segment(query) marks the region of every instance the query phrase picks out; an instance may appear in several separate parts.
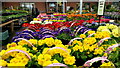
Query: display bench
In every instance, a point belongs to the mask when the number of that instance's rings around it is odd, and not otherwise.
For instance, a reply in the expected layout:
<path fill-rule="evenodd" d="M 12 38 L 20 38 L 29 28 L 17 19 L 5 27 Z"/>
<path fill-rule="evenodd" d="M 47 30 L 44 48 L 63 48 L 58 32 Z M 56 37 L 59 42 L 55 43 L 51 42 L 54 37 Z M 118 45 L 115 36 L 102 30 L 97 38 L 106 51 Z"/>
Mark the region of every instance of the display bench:
<path fill-rule="evenodd" d="M 10 29 L 12 33 L 14 30 L 14 22 L 20 20 L 18 19 L 14 19 L 12 20 L 11 20 L 5 23 L 1 24 L 0 23 L 0 27 L 3 27 L 9 24 L 10 24 Z"/>
<path fill-rule="evenodd" d="M 8 31 L 9 29 L 11 34 L 12 33 L 14 32 L 14 22 L 18 21 L 20 19 L 15 19 L 11 20 L 2 24 L 0 24 L 0 28 L 2 28 L 2 31 L 0 33 L 0 40 L 6 40 L 9 36 L 9 31 Z M 9 24 L 10 26 L 10 27 L 6 29 L 4 27 L 8 26 Z"/>

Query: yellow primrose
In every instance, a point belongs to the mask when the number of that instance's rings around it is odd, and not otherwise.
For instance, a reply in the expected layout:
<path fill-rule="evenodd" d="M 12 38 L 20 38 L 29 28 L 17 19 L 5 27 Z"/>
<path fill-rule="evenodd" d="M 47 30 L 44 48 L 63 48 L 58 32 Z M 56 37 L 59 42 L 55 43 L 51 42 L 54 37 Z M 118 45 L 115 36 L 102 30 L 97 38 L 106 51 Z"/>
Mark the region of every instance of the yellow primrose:
<path fill-rule="evenodd" d="M 42 66 L 47 66 L 53 63 L 51 62 L 53 61 L 48 60 L 50 61 L 47 61 L 43 62 Z"/>
<path fill-rule="evenodd" d="M 75 40 L 72 42 L 72 46 L 78 42 L 79 41 Z"/>
<path fill-rule="evenodd" d="M 104 53 L 103 52 L 103 50 L 99 49 L 95 49 L 94 53 L 95 55 L 100 54 Z"/>
<path fill-rule="evenodd" d="M 112 35 L 115 37 L 120 37 L 120 29 L 118 28 L 112 30 Z"/>
<path fill-rule="evenodd" d="M 67 47 L 62 44 L 59 44 L 54 47 L 60 47 L 66 49 Z"/>
<path fill-rule="evenodd" d="M 110 24 L 109 23 L 108 29 L 116 29 L 118 27 L 116 25 Z"/>
<path fill-rule="evenodd" d="M 24 59 L 20 61 L 22 62 L 20 63 L 24 63 L 26 65 L 28 63 L 29 59 Z"/>
<path fill-rule="evenodd" d="M 74 61 L 76 61 L 74 56 L 70 57 L 63 58 L 65 59 L 63 60 L 65 64 L 72 65 L 76 62 Z"/>
<path fill-rule="evenodd" d="M 29 43 L 24 40 L 22 40 L 18 42 L 18 44 L 19 46 L 28 45 L 30 46 Z"/>
<path fill-rule="evenodd" d="M 81 41 L 77 41 L 78 45 L 81 46 L 82 46 L 82 42 Z"/>
<path fill-rule="evenodd" d="M 85 51 L 84 50 L 83 46 L 80 46 L 79 51 L 81 52 Z"/>
<path fill-rule="evenodd" d="M 89 51 L 94 51 L 95 47 L 93 46 L 92 45 L 89 49 Z"/>
<path fill-rule="evenodd" d="M 103 56 L 106 56 L 107 58 L 108 54 L 106 53 L 105 52 Z"/>
<path fill-rule="evenodd" d="M 105 31 L 109 33 L 110 35 L 111 33 L 109 29 L 104 29 L 102 30 L 101 31 L 101 32 Z"/>
<path fill-rule="evenodd" d="M 96 41 L 95 37 L 87 37 L 89 38 L 85 38 L 83 41 L 84 44 L 91 45 L 95 43 Z"/>
<path fill-rule="evenodd" d="M 2 59 L 6 59 L 9 58 L 10 54 L 4 54 L 2 57 Z"/>
<path fill-rule="evenodd" d="M 92 34 L 96 32 L 91 30 L 87 32 L 89 33 L 87 34 Z"/>
<path fill-rule="evenodd" d="M 34 18 L 33 21 L 38 21 L 38 18 Z"/>
<path fill-rule="evenodd" d="M 69 57 L 70 55 L 70 54 L 66 52 L 67 53 L 60 53 L 60 55 L 64 57 L 65 59 L 65 57 Z"/>
<path fill-rule="evenodd" d="M 43 54 L 47 53 L 50 48 L 44 48 L 42 52 L 42 54 Z"/>
<path fill-rule="evenodd" d="M 100 31 L 104 29 L 108 29 L 107 26 L 99 26 L 97 30 L 98 31 Z"/>
<path fill-rule="evenodd" d="M 49 45 L 49 47 L 53 45 L 54 45 L 54 39 L 52 38 L 45 38 L 44 40 L 46 43 L 48 47 Z"/>
<path fill-rule="evenodd" d="M 10 63 L 19 63 L 21 61 L 17 58 L 14 58 L 10 60 Z"/>
<path fill-rule="evenodd" d="M 46 43 L 42 40 L 39 40 L 38 43 L 39 47 L 40 46 L 44 44 Z"/>
<path fill-rule="evenodd" d="M 62 41 L 57 39 L 55 39 L 54 44 L 55 45 L 63 44 L 62 43 Z"/>
<path fill-rule="evenodd" d="M 55 59 L 51 62 L 54 63 L 60 63 Z"/>
<path fill-rule="evenodd" d="M 51 59 L 51 55 L 47 54 L 40 54 L 38 57 L 39 60 L 45 59 L 43 60 L 47 61 Z"/>
<path fill-rule="evenodd" d="M 3 56 L 6 52 L 6 50 L 2 50 L 0 53 L 0 56 Z"/>
<path fill-rule="evenodd" d="M 78 51 L 80 48 L 80 46 L 79 45 L 75 45 L 73 48 L 74 51 Z"/>
<path fill-rule="evenodd" d="M 80 37 L 81 38 L 85 38 L 87 36 L 85 34 L 81 34 Z"/>
<path fill-rule="evenodd" d="M 102 63 L 101 67 L 112 66 L 113 66 L 112 62 L 104 63 L 106 62 Z"/>
<path fill-rule="evenodd" d="M 11 44 L 9 43 L 7 44 L 7 48 L 13 47 L 17 46 L 17 44 L 13 42 Z"/>
<path fill-rule="evenodd" d="M 10 56 L 11 55 L 13 57 L 15 57 L 18 52 L 11 52 Z"/>
<path fill-rule="evenodd" d="M 22 67 L 26 65 L 23 63 L 8 63 L 8 66 L 7 64 L 8 68 L 14 66 L 15 68 L 19 68 L 15 66 L 18 66 L 20 67 L 21 65 L 21 68 L 24 68 Z"/>
<path fill-rule="evenodd" d="M 87 50 L 91 47 L 88 45 L 83 45 L 84 49 L 85 50 Z"/>
<path fill-rule="evenodd" d="M 0 59 L 0 66 L 6 66 L 7 64 L 7 62 L 3 60 Z"/>
<path fill-rule="evenodd" d="M 31 39 L 27 41 L 31 42 L 34 46 L 35 45 L 37 44 L 37 40 L 35 39 Z"/>
<path fill-rule="evenodd" d="M 36 47 L 32 47 L 33 50 L 38 51 Z"/>

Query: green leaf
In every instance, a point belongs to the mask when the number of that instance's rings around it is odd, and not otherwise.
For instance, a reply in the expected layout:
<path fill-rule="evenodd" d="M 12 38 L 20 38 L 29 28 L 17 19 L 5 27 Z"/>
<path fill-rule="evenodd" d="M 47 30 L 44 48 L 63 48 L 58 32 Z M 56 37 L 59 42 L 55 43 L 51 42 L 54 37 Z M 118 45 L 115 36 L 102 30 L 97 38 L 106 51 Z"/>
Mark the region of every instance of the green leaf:
<path fill-rule="evenodd" d="M 38 56 L 42 53 L 39 52 L 37 52 L 36 56 Z"/>
<path fill-rule="evenodd" d="M 85 61 L 86 61 L 87 57 L 88 56 L 82 55 L 81 54 L 81 58 Z"/>
<path fill-rule="evenodd" d="M 87 56 L 91 58 L 94 56 L 91 54 L 89 55 Z"/>

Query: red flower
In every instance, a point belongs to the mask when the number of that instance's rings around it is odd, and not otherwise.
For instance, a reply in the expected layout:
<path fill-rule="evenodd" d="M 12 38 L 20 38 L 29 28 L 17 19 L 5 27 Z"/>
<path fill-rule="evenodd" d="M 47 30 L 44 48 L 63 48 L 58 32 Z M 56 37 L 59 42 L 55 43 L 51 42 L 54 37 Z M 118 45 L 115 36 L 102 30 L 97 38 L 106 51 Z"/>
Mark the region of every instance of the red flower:
<path fill-rule="evenodd" d="M 22 27 L 27 27 L 31 24 L 27 23 L 24 23 L 23 22 Z"/>

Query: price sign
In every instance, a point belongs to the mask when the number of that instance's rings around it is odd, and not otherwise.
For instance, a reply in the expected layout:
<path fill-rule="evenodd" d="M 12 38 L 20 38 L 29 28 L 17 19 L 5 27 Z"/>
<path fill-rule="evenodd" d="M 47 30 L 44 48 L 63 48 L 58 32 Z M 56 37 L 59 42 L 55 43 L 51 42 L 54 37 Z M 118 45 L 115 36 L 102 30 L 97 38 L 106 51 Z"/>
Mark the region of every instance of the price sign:
<path fill-rule="evenodd" d="M 105 0 L 99 0 L 98 11 L 98 15 L 103 15 L 104 9 Z"/>

